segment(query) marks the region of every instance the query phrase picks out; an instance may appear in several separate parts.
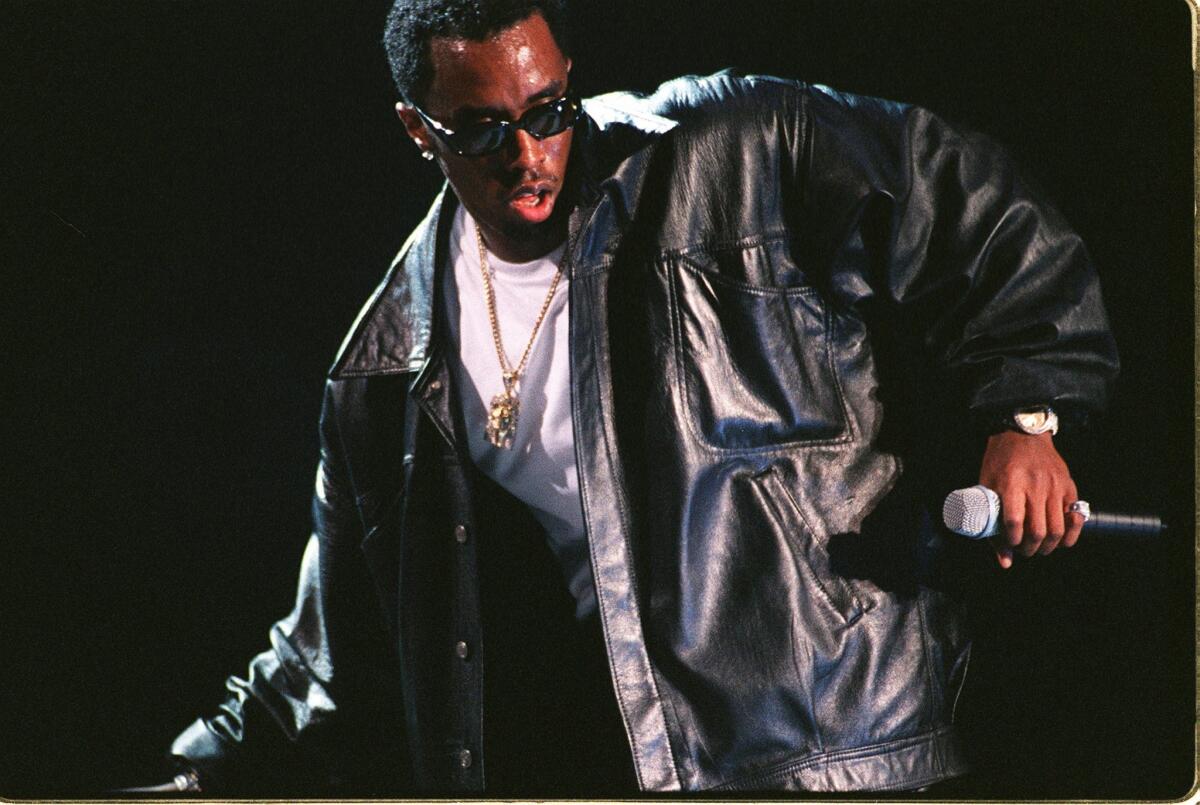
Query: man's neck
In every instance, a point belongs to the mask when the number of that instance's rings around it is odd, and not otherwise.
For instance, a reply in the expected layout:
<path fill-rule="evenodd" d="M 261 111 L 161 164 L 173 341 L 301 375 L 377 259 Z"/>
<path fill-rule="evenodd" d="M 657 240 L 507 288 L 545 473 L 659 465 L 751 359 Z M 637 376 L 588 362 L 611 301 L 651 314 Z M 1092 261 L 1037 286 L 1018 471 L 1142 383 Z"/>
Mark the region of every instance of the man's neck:
<path fill-rule="evenodd" d="M 566 216 L 556 215 L 542 226 L 518 234 L 502 232 L 476 220 L 488 251 L 499 259 L 509 263 L 526 263 L 540 258 L 553 251 L 565 241 L 567 233 L 567 225 Z"/>

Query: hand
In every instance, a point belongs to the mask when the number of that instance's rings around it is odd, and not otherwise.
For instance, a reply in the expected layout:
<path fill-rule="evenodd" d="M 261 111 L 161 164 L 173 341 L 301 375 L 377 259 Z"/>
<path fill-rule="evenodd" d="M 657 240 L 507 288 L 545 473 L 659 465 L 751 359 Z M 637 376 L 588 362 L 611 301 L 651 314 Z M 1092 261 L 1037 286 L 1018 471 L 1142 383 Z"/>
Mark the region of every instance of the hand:
<path fill-rule="evenodd" d="M 1023 556 L 1047 555 L 1060 546 L 1071 547 L 1076 543 L 1084 521 L 1082 515 L 1065 511 L 1068 505 L 1077 499 L 1077 490 L 1066 465 L 1053 445 L 1050 434 L 1030 435 L 1013 431 L 1004 431 L 989 437 L 980 472 L 980 483 L 996 492 L 1001 501 L 1002 531 L 990 539 L 1000 567 L 1007 569 L 1013 565 L 1013 552 L 1019 550 Z"/>
<path fill-rule="evenodd" d="M 171 782 L 155 785 L 131 787 L 114 789 L 104 792 L 108 794 L 163 794 L 200 793 L 202 790 L 199 784 L 199 774 L 191 768 L 185 768 L 178 773 Z"/>

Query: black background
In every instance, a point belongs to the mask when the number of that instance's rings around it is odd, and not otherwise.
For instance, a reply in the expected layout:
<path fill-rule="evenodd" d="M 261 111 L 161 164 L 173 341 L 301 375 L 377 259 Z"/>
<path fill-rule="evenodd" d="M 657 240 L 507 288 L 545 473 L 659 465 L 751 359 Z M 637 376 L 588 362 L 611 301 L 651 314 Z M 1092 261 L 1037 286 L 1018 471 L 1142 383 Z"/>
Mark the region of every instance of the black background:
<path fill-rule="evenodd" d="M 267 626 L 288 609 L 306 532 L 322 375 L 355 314 L 441 182 L 437 170 L 421 161 L 392 115 L 393 92 L 378 40 L 387 4 L 266 2 L 6 2 L 0 8 L 0 257 L 4 267 L 3 353 L 6 358 L 0 706 L 0 795 L 70 795 L 147 781 L 171 737 L 221 697 L 223 678 L 264 647 Z M 1023 565 L 988 584 L 978 618 L 981 631 L 961 712 L 980 769 L 972 791 L 996 797 L 1168 797 L 1185 793 L 1193 773 L 1193 458 L 1192 81 L 1187 4 L 1173 2 L 889 2 L 856 0 L 648 3 L 577 0 L 574 79 L 585 93 L 621 88 L 649 89 L 673 75 L 735 66 L 922 104 L 1001 140 L 1085 238 L 1099 267 L 1124 366 L 1111 407 L 1072 469 L 1086 498 L 1113 507 L 1160 512 L 1175 526 L 1158 545 L 1096 544 Z"/>

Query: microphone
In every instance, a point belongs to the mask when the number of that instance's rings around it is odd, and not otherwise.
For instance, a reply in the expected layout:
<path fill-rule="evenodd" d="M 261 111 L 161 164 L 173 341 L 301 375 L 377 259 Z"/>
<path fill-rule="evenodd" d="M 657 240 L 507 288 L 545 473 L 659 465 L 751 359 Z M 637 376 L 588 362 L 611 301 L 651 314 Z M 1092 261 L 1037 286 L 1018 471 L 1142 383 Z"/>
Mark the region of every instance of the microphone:
<path fill-rule="evenodd" d="M 972 539 L 983 539 L 996 535 L 1000 530 L 1000 499 L 994 491 L 981 485 L 951 491 L 943 503 L 943 519 L 947 528 L 954 532 Z M 1067 510 L 1083 514 L 1085 518 L 1083 533 L 1102 535 L 1145 537 L 1156 537 L 1167 527 L 1157 516 L 1092 512 L 1087 501 L 1075 501 Z"/>

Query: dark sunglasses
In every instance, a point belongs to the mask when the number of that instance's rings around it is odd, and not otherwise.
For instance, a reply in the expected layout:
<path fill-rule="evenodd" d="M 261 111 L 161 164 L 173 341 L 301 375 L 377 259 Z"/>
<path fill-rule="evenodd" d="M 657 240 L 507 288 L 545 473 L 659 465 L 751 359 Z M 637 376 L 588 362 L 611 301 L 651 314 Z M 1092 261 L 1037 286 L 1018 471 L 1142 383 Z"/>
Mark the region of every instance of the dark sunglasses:
<path fill-rule="evenodd" d="M 480 156 L 494 152 L 501 148 L 517 128 L 522 129 L 538 140 L 557 135 L 574 125 L 578 118 L 581 108 L 577 98 L 569 94 L 562 97 L 530 108 L 516 121 L 499 121 L 469 124 L 458 130 L 451 130 L 433 119 L 417 106 L 412 104 L 417 113 L 428 126 L 452 151 L 461 156 Z"/>

